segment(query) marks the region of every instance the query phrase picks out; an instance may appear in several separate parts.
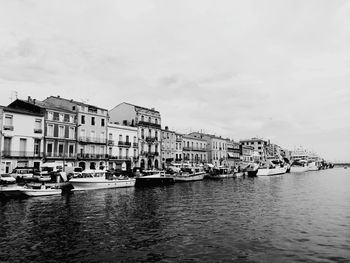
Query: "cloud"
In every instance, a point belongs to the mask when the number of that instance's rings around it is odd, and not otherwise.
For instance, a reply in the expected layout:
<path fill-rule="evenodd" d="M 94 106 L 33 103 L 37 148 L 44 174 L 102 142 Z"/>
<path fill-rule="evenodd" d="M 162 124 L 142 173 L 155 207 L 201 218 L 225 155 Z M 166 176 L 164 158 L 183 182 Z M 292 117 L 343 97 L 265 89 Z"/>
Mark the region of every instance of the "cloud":
<path fill-rule="evenodd" d="M 282 145 L 290 146 L 305 143 L 323 150 L 329 146 L 329 158 L 344 157 L 344 147 L 334 139 L 334 148 L 330 142 L 350 126 L 345 120 L 350 119 L 350 92 L 348 86 L 350 82 L 350 3 L 346 1 L 242 1 L 238 2 L 201 0 L 179 1 L 116 1 L 112 0 L 56 1 L 34 1 L 24 0 L 3 2 L 0 11 L 0 86 L 2 93 L 0 104 L 8 104 L 10 95 L 16 90 L 21 97 L 30 95 L 39 99 L 52 95 L 85 100 L 109 109 L 123 101 L 156 108 L 161 111 L 164 124 L 179 131 L 202 130 L 237 139 L 259 135 L 269 137 Z M 323 133 L 331 138 L 325 142 Z"/>

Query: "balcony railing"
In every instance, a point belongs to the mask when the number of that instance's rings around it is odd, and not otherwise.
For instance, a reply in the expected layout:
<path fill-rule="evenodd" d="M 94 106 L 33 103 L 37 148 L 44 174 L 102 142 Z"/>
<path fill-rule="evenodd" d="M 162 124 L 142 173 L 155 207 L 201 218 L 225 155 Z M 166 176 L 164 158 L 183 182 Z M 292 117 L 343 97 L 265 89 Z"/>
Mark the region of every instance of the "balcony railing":
<path fill-rule="evenodd" d="M 109 139 L 107 142 L 108 145 L 110 146 L 114 145 L 114 140 Z"/>
<path fill-rule="evenodd" d="M 143 154 L 147 157 L 154 157 L 159 156 L 159 152 L 146 152 Z"/>
<path fill-rule="evenodd" d="M 75 153 L 63 153 L 51 152 L 47 152 L 43 155 L 47 158 L 75 158 L 77 157 L 77 154 Z"/>
<path fill-rule="evenodd" d="M 145 121 L 139 121 L 138 124 L 139 126 L 143 126 L 156 128 L 161 129 L 161 125 L 159 124 L 149 122 Z"/>
<path fill-rule="evenodd" d="M 188 147 L 184 146 L 183 149 L 183 151 L 206 151 L 206 148 L 202 147 Z"/>
<path fill-rule="evenodd" d="M 131 147 L 131 142 L 118 141 L 118 146 L 123 147 Z"/>
<path fill-rule="evenodd" d="M 105 138 L 93 137 L 87 137 L 81 136 L 78 138 L 79 142 L 91 143 L 95 143 L 106 144 L 106 140 Z"/>
<path fill-rule="evenodd" d="M 12 125 L 3 125 L 3 130 L 8 130 L 13 131 L 14 130 L 14 126 Z"/>
<path fill-rule="evenodd" d="M 145 140 L 147 141 L 145 142 L 152 143 L 156 141 L 158 141 L 158 138 L 156 137 L 148 136 L 148 138 L 147 136 Z"/>
<path fill-rule="evenodd" d="M 34 131 L 34 133 L 42 134 L 43 132 L 43 131 L 40 127 L 40 129 L 35 128 Z"/>
<path fill-rule="evenodd" d="M 18 157 L 22 158 L 38 157 L 42 157 L 43 155 L 43 153 L 41 152 L 23 151 L 10 151 L 4 150 L 6 151 L 2 151 L 2 157 Z"/>
<path fill-rule="evenodd" d="M 133 143 L 133 147 L 136 148 L 138 148 L 138 143 Z"/>
<path fill-rule="evenodd" d="M 116 155 L 108 155 L 108 159 L 113 160 L 129 160 L 133 157 L 128 156 Z"/>
<path fill-rule="evenodd" d="M 107 157 L 107 155 L 106 154 L 102 154 L 86 153 L 78 153 L 77 156 L 78 159 L 106 159 Z"/>

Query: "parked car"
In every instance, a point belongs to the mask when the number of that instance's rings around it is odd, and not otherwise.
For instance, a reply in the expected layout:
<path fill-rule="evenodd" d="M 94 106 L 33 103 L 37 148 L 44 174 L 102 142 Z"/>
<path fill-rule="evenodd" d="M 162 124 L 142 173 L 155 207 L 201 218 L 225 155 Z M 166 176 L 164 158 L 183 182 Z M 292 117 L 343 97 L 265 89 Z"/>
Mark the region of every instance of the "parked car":
<path fill-rule="evenodd" d="M 0 184 L 12 184 L 16 183 L 16 179 L 9 174 L 1 174 L 0 177 Z"/>
<path fill-rule="evenodd" d="M 32 167 L 16 167 L 12 172 L 10 175 L 16 179 L 32 179 L 33 177 L 34 172 L 38 171 L 38 170 Z"/>
<path fill-rule="evenodd" d="M 41 171 L 42 172 L 36 171 L 33 175 L 33 179 L 34 179 L 41 182 L 46 182 L 51 181 L 51 173 L 53 172 Z"/>

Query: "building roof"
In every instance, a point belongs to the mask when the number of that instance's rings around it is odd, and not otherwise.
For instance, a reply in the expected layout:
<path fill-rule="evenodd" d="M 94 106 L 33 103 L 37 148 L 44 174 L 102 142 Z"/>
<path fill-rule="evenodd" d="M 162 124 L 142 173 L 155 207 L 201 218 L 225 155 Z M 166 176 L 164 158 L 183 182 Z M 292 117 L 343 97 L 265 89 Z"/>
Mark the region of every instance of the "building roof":
<path fill-rule="evenodd" d="M 9 112 L 21 114 L 34 116 L 43 117 L 44 115 L 43 113 L 31 111 L 31 110 L 16 108 L 9 107 L 5 107 L 2 109 L 6 112 Z"/>
<path fill-rule="evenodd" d="M 206 140 L 202 138 L 197 137 L 191 134 L 185 134 L 184 133 L 183 138 L 187 139 L 185 138 L 198 140 L 202 141 L 205 141 L 206 143 Z"/>
<path fill-rule="evenodd" d="M 156 113 L 161 113 L 153 108 L 149 108 L 140 106 L 126 102 L 121 102 L 123 103 L 120 103 L 113 108 L 113 109 L 122 104 L 126 104 L 134 107 L 137 108 L 145 110 L 152 111 Z"/>
<path fill-rule="evenodd" d="M 94 105 L 81 102 L 71 99 L 70 100 L 68 99 L 62 98 L 59 96 L 51 96 L 46 99 L 53 98 L 60 100 L 63 100 L 68 102 L 73 103 L 77 105 L 90 107 L 94 107 L 98 109 L 107 111 L 109 110 L 99 107 L 98 107 Z"/>
<path fill-rule="evenodd" d="M 252 137 L 254 138 L 248 139 L 243 139 L 239 141 L 241 142 L 256 141 L 262 141 L 266 142 L 269 141 L 262 138 Z"/>
<path fill-rule="evenodd" d="M 226 140 L 226 141 L 231 139 L 227 138 L 223 138 L 223 137 L 211 134 L 204 133 L 200 132 L 192 132 L 189 134 L 194 135 L 192 134 L 197 134 L 201 136 L 201 137 L 205 137 L 203 136 L 208 137 L 214 139 Z"/>
<path fill-rule="evenodd" d="M 27 100 L 19 100 L 33 105 L 34 105 L 38 106 L 42 108 L 52 110 L 61 111 L 73 114 L 74 113 L 75 115 L 75 111 L 74 111 L 64 108 L 59 107 L 48 102 L 44 102 L 36 99 L 33 99 L 29 98 L 27 102 Z"/>

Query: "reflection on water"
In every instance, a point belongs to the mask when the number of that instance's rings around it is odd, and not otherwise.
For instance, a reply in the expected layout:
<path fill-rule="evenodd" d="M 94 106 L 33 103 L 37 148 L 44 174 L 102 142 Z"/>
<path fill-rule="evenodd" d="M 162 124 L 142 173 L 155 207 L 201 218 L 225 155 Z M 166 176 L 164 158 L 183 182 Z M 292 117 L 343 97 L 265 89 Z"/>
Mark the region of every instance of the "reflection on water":
<path fill-rule="evenodd" d="M 153 262 L 157 261 L 168 262 L 218 262 L 222 261 L 251 262 L 348 262 L 350 258 L 350 171 L 343 169 L 332 169 L 323 171 L 300 174 L 289 174 L 271 177 L 229 179 L 218 181 L 205 180 L 197 182 L 177 184 L 168 187 L 115 189 L 72 193 L 67 195 L 24 199 L 20 200 L 1 200 L 0 205 L 0 261 L 21 262 L 39 261 L 52 262 L 109 262 L 124 261 Z"/>

